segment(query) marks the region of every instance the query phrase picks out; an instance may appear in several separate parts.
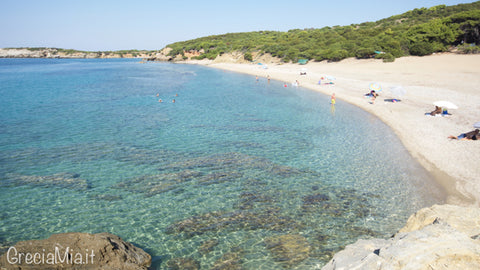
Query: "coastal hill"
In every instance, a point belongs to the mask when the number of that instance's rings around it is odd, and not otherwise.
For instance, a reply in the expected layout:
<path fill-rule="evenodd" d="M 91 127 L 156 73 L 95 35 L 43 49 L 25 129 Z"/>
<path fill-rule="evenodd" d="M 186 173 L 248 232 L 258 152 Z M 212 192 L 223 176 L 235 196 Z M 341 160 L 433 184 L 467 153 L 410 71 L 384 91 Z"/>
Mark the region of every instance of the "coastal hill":
<path fill-rule="evenodd" d="M 224 54 L 240 53 L 244 61 L 256 60 L 255 56 L 267 54 L 280 59 L 284 62 L 290 62 L 297 63 L 300 59 L 318 61 L 338 61 L 348 58 L 355 57 L 359 59 L 372 58 L 383 59 L 387 62 L 399 57 L 412 55 L 417 56 L 427 55 L 438 52 L 452 51 L 462 53 L 478 53 L 480 49 L 475 44 L 480 44 L 480 1 L 472 3 L 449 6 L 441 5 L 428 8 L 420 8 L 374 22 L 367 22 L 343 26 L 326 27 L 319 29 L 294 29 L 287 32 L 267 31 L 236 33 L 209 36 L 170 44 L 165 47 L 163 53 L 156 59 L 163 61 L 197 60 L 208 59 L 213 60 Z"/>
<path fill-rule="evenodd" d="M 48 48 L 4 48 L 0 50 L 0 58 L 147 58 L 147 59 L 152 57 L 157 54 L 155 51 L 137 50 L 106 51 L 91 52 L 89 51 L 82 51 L 70 49 Z"/>
<path fill-rule="evenodd" d="M 342 26 L 325 27 L 320 29 L 311 28 L 307 29 L 293 29 L 286 32 L 274 31 L 262 31 L 224 34 L 208 36 L 190 40 L 172 43 L 161 50 L 153 51 L 141 50 L 103 51 L 95 52 L 53 48 L 8 48 L 0 49 L 0 58 L 142 58 L 147 60 L 168 61 L 200 60 L 205 59 L 221 61 L 222 56 L 230 61 L 243 62 L 259 61 L 265 55 L 278 61 L 296 63 L 300 61 L 340 61 L 347 58 L 367 59 L 372 58 L 382 59 L 386 62 L 392 62 L 396 58 L 404 56 L 420 56 L 429 55 L 437 52 L 480 53 L 480 1 L 468 4 L 461 4 L 452 6 L 440 5 L 429 8 L 419 8 L 374 22 L 367 22 Z"/>

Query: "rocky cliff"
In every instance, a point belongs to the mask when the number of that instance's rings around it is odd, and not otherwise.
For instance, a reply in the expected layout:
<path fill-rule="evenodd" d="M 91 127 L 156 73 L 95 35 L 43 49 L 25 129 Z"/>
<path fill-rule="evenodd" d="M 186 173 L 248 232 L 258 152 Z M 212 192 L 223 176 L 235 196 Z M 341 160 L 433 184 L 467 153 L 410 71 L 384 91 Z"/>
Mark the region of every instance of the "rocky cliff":
<path fill-rule="evenodd" d="M 414 270 L 426 269 L 480 269 L 480 208 L 472 208 L 449 205 L 435 205 L 429 208 L 422 209 L 410 217 L 405 227 L 400 230 L 396 235 L 389 239 L 381 239 L 359 240 L 355 243 L 347 246 L 343 251 L 338 252 L 322 270 L 375 269 L 391 269 Z"/>

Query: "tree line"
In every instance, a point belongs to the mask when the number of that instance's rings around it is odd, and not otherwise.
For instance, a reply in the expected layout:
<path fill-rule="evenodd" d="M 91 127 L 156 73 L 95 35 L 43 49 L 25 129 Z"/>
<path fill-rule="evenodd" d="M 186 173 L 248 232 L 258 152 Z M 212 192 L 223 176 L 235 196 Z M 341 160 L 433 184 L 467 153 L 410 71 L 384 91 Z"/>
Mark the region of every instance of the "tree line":
<path fill-rule="evenodd" d="M 300 59 L 319 61 L 339 61 L 348 57 L 365 58 L 378 58 L 393 62 L 395 58 L 410 55 L 424 56 L 437 52 L 449 51 L 454 47 L 464 53 L 478 53 L 480 41 L 480 0 L 474 3 L 451 6 L 441 5 L 428 8 L 420 8 L 374 22 L 368 22 L 343 26 L 326 27 L 319 29 L 294 29 L 286 32 L 272 31 L 262 31 L 237 33 L 209 36 L 167 45 L 171 49 L 169 56 L 184 55 L 184 51 L 202 51 L 203 53 L 194 59 L 214 59 L 219 55 L 230 52 L 237 51 L 243 52 L 247 60 L 251 60 L 251 52 L 268 53 L 281 59 L 285 62 L 296 62 Z"/>

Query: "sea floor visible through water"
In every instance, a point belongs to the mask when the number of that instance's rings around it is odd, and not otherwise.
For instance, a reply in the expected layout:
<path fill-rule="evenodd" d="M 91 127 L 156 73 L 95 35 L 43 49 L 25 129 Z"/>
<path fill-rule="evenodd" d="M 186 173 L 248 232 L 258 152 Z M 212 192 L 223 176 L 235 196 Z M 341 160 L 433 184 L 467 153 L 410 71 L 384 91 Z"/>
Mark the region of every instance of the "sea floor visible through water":
<path fill-rule="evenodd" d="M 21 240 L 48 238 L 52 233 L 73 232 L 111 232 L 152 254 L 154 270 L 183 265 L 195 265 L 203 269 L 239 265 L 246 269 L 311 269 L 325 264 L 335 252 L 360 238 L 388 237 L 395 233 L 417 209 L 444 201 L 443 195 L 430 176 L 409 154 L 392 131 L 376 117 L 340 100 L 332 107 L 327 96 L 299 87 L 284 87 L 283 83 L 199 66 L 164 63 L 139 63 L 135 60 L 0 59 L 0 242 L 4 249 Z"/>

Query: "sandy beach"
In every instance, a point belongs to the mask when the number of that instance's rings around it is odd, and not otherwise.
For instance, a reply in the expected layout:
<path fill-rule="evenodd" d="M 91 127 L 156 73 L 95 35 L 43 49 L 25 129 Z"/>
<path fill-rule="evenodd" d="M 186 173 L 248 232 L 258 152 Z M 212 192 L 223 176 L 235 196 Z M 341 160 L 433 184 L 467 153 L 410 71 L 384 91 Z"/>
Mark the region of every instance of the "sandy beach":
<path fill-rule="evenodd" d="M 257 60 L 263 65 L 248 63 L 234 63 L 233 58 L 224 57 L 220 60 L 193 62 L 215 68 L 254 75 L 265 81 L 268 75 L 272 79 L 288 83 L 289 87 L 296 81 L 304 87 L 329 95 L 335 93 L 337 99 L 351 103 L 377 116 L 393 129 L 413 157 L 429 171 L 448 194 L 446 202 L 451 204 L 480 206 L 480 141 L 452 140 L 447 137 L 471 131 L 474 123 L 480 121 L 480 55 L 462 55 L 446 53 L 422 57 L 405 57 L 397 59 L 392 63 L 384 63 L 380 60 L 370 59 L 366 60 L 348 59 L 336 63 L 316 62 L 304 65 L 294 64 L 282 64 L 266 58 Z M 449 110 L 449 116 L 428 116 L 424 114 L 435 109 L 433 102 L 440 100 L 449 101 L 457 105 L 459 109 Z M 371 104 L 370 99 L 363 97 L 368 91 L 371 82 L 378 82 L 383 88 L 375 103 Z M 406 91 L 406 95 L 399 97 L 393 95 L 389 89 L 394 86 L 402 86 Z M 400 98 L 400 102 L 390 102 L 391 98 Z M 305 71 L 307 75 L 300 75 L 301 71 Z M 318 81 L 323 77 L 322 84 Z"/>

